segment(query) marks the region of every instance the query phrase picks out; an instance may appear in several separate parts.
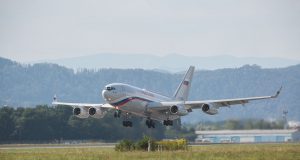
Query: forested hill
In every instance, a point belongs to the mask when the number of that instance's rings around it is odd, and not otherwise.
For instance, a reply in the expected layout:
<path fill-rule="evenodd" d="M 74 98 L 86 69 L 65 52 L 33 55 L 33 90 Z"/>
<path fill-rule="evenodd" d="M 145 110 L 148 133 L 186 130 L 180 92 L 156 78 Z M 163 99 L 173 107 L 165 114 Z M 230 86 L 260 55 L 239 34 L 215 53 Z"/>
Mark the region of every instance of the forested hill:
<path fill-rule="evenodd" d="M 55 64 L 42 64 L 26 65 L 11 61 L 7 59 L 0 58 L 0 105 L 19 106 L 33 106 L 39 104 L 50 104 L 55 93 L 59 99 L 64 101 L 98 103 L 103 101 L 101 95 L 102 88 L 109 83 L 116 82 L 127 83 L 133 85 L 166 95 L 171 96 L 182 78 L 182 74 L 174 74 L 138 69 L 110 69 L 88 70 L 84 69 L 75 72 L 71 69 L 59 66 Z M 247 65 L 240 68 L 211 70 L 198 70 L 195 72 L 190 95 L 190 100 L 234 98 L 252 96 L 258 96 L 274 94 L 279 87 L 283 86 L 282 92 L 278 99 L 269 101 L 261 101 L 248 104 L 244 107 L 234 107 L 221 109 L 219 114 L 215 116 L 210 116 L 198 111 L 194 112 L 191 116 L 185 116 L 184 121 L 217 120 L 229 118 L 263 118 L 280 119 L 282 116 L 282 110 L 285 109 L 289 110 L 288 116 L 290 120 L 300 120 L 300 65 L 293 66 L 285 68 L 267 69 L 262 69 L 258 66 L 251 66 Z"/>

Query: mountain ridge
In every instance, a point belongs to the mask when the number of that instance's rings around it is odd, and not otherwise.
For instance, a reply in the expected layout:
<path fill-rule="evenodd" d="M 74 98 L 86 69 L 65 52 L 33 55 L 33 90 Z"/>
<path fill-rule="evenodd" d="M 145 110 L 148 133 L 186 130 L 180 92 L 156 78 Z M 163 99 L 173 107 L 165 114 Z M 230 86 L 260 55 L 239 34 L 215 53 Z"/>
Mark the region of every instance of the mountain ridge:
<path fill-rule="evenodd" d="M 189 66 L 185 64 L 187 64 L 196 66 L 196 68 L 207 70 L 211 70 L 223 68 L 235 68 L 240 67 L 247 64 L 255 64 L 260 66 L 263 68 L 287 67 L 287 66 L 299 64 L 300 60 L 296 60 L 283 58 L 265 57 L 257 58 L 259 57 L 236 57 L 228 55 L 210 56 L 205 57 L 195 56 L 186 56 L 178 54 L 171 54 L 159 56 L 146 54 L 129 54 L 107 53 L 97 54 L 92 55 L 58 59 L 50 60 L 44 60 L 32 62 L 30 63 L 43 62 L 48 62 L 52 63 L 59 64 L 66 67 L 75 69 L 82 68 L 96 69 L 99 68 L 117 68 L 121 69 L 134 68 L 141 68 L 149 70 L 163 70 L 171 72 L 176 72 L 185 70 Z"/>
<path fill-rule="evenodd" d="M 104 86 L 109 83 L 116 82 L 126 83 L 168 96 L 172 95 L 182 78 L 183 73 L 167 73 L 141 69 L 82 69 L 78 71 L 55 64 L 43 63 L 29 65 L 23 64 L 0 58 L 0 91 L 0 105 L 23 106 L 33 106 L 39 104 L 50 104 L 52 100 L 53 95 L 56 94 L 60 100 L 71 102 L 83 102 L 98 103 L 103 102 L 101 95 L 101 91 Z M 274 100 L 260 101 L 248 104 L 244 107 L 236 106 L 232 106 L 232 108 L 220 108 L 220 114 L 213 116 L 206 115 L 199 110 L 195 110 L 191 115 L 183 117 L 183 122 L 191 122 L 205 120 L 222 120 L 230 118 L 266 118 L 271 119 L 282 117 L 282 110 L 286 109 L 290 111 L 288 116 L 294 120 L 300 120 L 300 65 L 296 65 L 283 68 L 276 68 L 264 69 L 256 65 L 245 65 L 239 68 L 229 68 L 213 70 L 196 70 L 195 72 L 189 100 L 223 99 L 256 96 L 272 95 L 278 90 L 280 86 L 284 86 L 282 92 L 278 98 Z"/>

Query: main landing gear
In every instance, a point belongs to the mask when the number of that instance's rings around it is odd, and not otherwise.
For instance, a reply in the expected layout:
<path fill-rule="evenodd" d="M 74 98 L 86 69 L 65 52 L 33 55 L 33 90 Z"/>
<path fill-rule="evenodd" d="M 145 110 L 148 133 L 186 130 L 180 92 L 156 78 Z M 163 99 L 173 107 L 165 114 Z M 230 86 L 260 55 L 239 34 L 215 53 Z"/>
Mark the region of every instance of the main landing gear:
<path fill-rule="evenodd" d="M 155 124 L 154 121 L 149 118 L 146 120 L 146 124 L 148 128 L 155 128 Z"/>
<path fill-rule="evenodd" d="M 166 113 L 167 118 L 168 119 L 163 121 L 163 125 L 168 126 L 173 126 L 173 121 L 171 120 L 169 120 L 170 114 L 170 112 L 166 112 L 165 115 Z"/>
<path fill-rule="evenodd" d="M 163 125 L 168 126 L 173 126 L 173 121 L 171 120 L 164 120 L 163 123 Z"/>
<path fill-rule="evenodd" d="M 123 126 L 126 127 L 132 127 L 132 122 L 127 120 L 128 121 L 123 121 Z"/>

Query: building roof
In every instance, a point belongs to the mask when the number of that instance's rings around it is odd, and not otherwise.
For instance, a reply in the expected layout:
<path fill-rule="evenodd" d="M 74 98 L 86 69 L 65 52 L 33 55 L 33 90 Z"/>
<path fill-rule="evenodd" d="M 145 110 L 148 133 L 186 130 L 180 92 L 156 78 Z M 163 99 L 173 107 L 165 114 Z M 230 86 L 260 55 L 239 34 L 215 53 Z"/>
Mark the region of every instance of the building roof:
<path fill-rule="evenodd" d="M 196 131 L 194 132 L 198 135 L 218 135 L 235 134 L 291 134 L 296 132 L 299 131 L 294 129 L 291 129 L 287 130 L 223 130 L 207 131 Z"/>

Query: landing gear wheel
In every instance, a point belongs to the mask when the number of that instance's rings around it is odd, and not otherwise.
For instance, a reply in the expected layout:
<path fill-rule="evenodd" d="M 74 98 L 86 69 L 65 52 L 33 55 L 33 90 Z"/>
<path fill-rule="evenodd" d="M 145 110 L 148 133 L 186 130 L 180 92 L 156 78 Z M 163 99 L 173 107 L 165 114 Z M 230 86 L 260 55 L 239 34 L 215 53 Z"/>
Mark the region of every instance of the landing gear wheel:
<path fill-rule="evenodd" d="M 164 120 L 163 123 L 163 125 L 168 126 L 173 126 L 173 121 L 171 120 Z"/>
<path fill-rule="evenodd" d="M 121 112 L 120 110 L 116 110 L 114 113 L 114 118 L 120 118 Z"/>
<path fill-rule="evenodd" d="M 126 127 L 132 127 L 132 123 L 129 119 L 131 118 L 129 113 L 125 113 L 124 115 L 123 126 Z M 120 116 L 121 111 L 120 110 L 116 110 L 117 117 L 121 117 Z"/>
<path fill-rule="evenodd" d="M 123 121 L 123 126 L 126 127 L 132 127 L 132 122 L 130 121 Z"/>
<path fill-rule="evenodd" d="M 155 128 L 155 124 L 153 120 L 149 119 L 147 119 L 146 122 L 147 127 L 150 128 Z"/>

